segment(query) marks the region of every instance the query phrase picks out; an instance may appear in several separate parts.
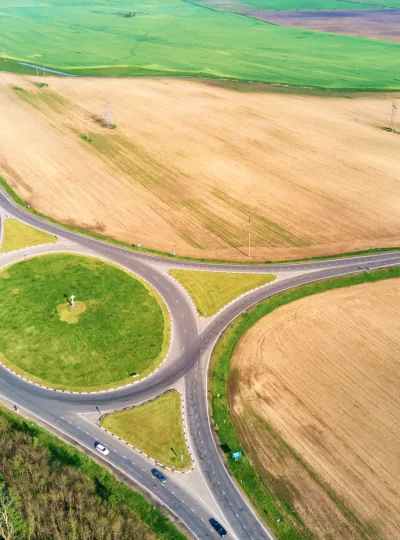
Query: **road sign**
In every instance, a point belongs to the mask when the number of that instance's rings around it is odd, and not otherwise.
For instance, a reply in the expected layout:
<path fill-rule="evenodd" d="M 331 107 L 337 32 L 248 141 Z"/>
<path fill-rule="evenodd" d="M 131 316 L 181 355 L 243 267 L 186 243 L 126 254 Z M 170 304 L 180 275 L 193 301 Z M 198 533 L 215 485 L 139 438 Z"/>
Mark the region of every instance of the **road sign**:
<path fill-rule="evenodd" d="M 240 451 L 236 452 L 232 454 L 232 458 L 236 460 L 237 459 L 240 457 L 241 457 L 242 453 L 243 452 Z"/>

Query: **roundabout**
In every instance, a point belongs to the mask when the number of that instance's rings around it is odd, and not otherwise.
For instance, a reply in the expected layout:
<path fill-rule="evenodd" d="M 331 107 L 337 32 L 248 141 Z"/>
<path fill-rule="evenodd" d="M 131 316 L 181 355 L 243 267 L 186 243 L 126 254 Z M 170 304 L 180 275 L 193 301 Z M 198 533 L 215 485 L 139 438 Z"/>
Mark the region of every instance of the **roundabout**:
<path fill-rule="evenodd" d="M 23 279 L 12 284 L 9 277 L 18 266 L 30 262 L 35 255 L 58 257 L 68 251 L 71 258 L 84 256 L 107 261 L 113 269 L 117 266 L 139 277 L 162 297 L 171 318 L 173 333 L 167 359 L 156 369 L 150 369 L 151 375 L 133 384 L 120 387 L 122 383 L 115 383 L 108 392 L 80 393 L 59 392 L 33 384 L 0 365 L 0 399 L 26 416 L 38 421 L 72 444 L 79 445 L 88 455 L 94 455 L 93 442 L 100 440 L 109 450 L 109 454 L 102 458 L 113 471 L 147 492 L 154 502 L 167 508 L 197 539 L 216 538 L 208 523 L 211 516 L 222 522 L 233 539 L 266 540 L 274 537 L 256 514 L 227 469 L 211 427 L 208 397 L 210 392 L 207 377 L 211 353 L 225 329 L 243 313 L 246 318 L 251 307 L 270 297 L 305 284 L 400 264 L 400 252 L 394 252 L 299 263 L 252 265 L 215 264 L 204 262 L 171 260 L 132 251 L 67 230 L 32 216 L 0 193 L 0 218 L 3 223 L 5 212 L 26 224 L 60 237 L 60 242 L 49 246 L 38 246 L 0 256 L 0 267 L 7 277 L 0 280 L 2 301 L 7 286 L 7 304 L 15 307 L 0 315 L 5 328 L 15 326 L 15 313 L 21 310 L 27 330 L 32 323 L 29 306 L 22 310 L 23 302 L 19 303 L 24 286 Z M 182 395 L 184 426 L 195 465 L 193 471 L 185 474 L 167 472 L 168 482 L 166 486 L 154 481 L 151 472 L 154 462 L 144 453 L 138 453 L 119 438 L 103 431 L 98 423 L 102 415 L 144 403 L 172 389 L 177 389 Z M 228 304 L 219 312 L 208 319 L 199 317 L 189 295 L 169 274 L 170 270 L 177 269 L 249 273 L 274 274 L 279 279 L 249 292 Z M 81 332 L 96 310 L 95 295 L 88 295 L 95 285 L 114 307 L 97 320 L 105 332 L 98 340 L 107 348 L 109 342 L 125 338 L 124 331 L 119 338 L 111 335 L 115 316 L 121 326 L 127 314 L 115 307 L 114 292 L 104 279 L 97 284 L 88 283 L 83 289 L 76 283 L 67 281 L 53 297 L 44 316 L 48 321 L 50 311 L 52 328 L 63 328 L 62 332 Z M 38 363 L 29 369 L 42 376 L 54 366 L 43 364 L 37 352 Z M 148 318 L 145 329 L 150 340 L 154 327 Z M 135 369 L 130 362 L 122 376 L 130 377 Z M 117 362 L 112 370 L 108 370 L 109 379 L 116 380 Z M 73 313 L 68 304 L 72 295 L 78 310 Z M 24 357 L 15 350 L 13 358 L 15 364 Z M 33 351 L 38 342 L 33 333 L 30 338 Z M 60 385 L 60 378 L 53 371 L 52 380 Z M 49 273 L 46 286 L 50 291 L 52 278 Z M 15 340 L 22 326 L 13 328 Z M 84 347 L 82 351 L 90 365 L 90 357 Z M 64 348 L 68 351 L 69 341 L 64 338 Z M 126 301 L 125 295 L 120 295 L 121 301 Z"/>
<path fill-rule="evenodd" d="M 168 350 L 170 339 L 170 323 L 167 309 L 161 297 L 144 281 L 117 267 L 94 258 L 68 254 L 50 254 L 18 262 L 0 271 L 0 293 L 2 300 L 0 308 L 0 321 L 6 322 L 0 332 L 0 360 L 8 368 L 34 382 L 55 389 L 85 392 L 98 391 L 125 385 L 145 377 L 155 369 L 164 358 Z"/>

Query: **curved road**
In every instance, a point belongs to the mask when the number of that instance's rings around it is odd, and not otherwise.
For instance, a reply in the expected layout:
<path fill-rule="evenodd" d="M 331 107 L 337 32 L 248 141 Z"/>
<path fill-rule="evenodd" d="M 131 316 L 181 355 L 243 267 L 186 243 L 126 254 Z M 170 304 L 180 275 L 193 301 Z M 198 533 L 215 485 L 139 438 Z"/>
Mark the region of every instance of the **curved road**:
<path fill-rule="evenodd" d="M 163 505 L 199 539 L 218 537 L 208 523 L 209 517 L 216 517 L 227 529 L 230 536 L 237 539 L 268 539 L 273 537 L 261 523 L 228 473 L 215 443 L 210 424 L 207 399 L 207 372 L 210 353 L 221 332 L 241 313 L 259 301 L 290 288 L 309 282 L 359 272 L 367 267 L 371 269 L 400 265 L 400 252 L 306 263 L 259 265 L 212 264 L 165 259 L 132 251 L 75 233 L 39 219 L 17 206 L 0 191 L 0 217 L 12 216 L 27 224 L 58 236 L 62 242 L 53 245 L 31 248 L 0 256 L 0 267 L 23 258 L 45 252 L 69 251 L 96 256 L 113 262 L 126 268 L 149 282 L 163 297 L 170 311 L 173 329 L 171 349 L 166 360 L 153 375 L 134 384 L 113 390 L 88 394 L 55 391 L 32 384 L 0 366 L 0 396 L 26 410 L 26 414 L 33 415 L 67 438 L 75 441 L 92 453 L 94 441 L 99 439 L 110 448 L 110 453 L 105 460 L 148 492 L 158 503 Z M 167 473 L 169 480 L 165 486 L 154 480 L 150 472 L 152 462 L 96 426 L 96 411 L 104 412 L 143 402 L 178 384 L 185 395 L 185 419 L 189 442 L 194 456 L 196 466 L 193 472 L 185 474 Z M 187 293 L 168 274 L 168 270 L 175 267 L 219 271 L 275 273 L 280 279 L 239 298 L 209 320 L 206 326 L 199 319 Z"/>

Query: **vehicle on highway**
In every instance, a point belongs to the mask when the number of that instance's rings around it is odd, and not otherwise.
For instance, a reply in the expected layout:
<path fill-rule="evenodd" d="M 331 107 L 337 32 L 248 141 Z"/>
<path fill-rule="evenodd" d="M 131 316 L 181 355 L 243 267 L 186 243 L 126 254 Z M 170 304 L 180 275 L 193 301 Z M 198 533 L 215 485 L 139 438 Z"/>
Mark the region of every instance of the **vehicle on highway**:
<path fill-rule="evenodd" d="M 109 450 L 104 446 L 98 442 L 94 442 L 96 443 L 94 445 L 97 451 L 104 455 L 108 455 L 109 454 Z"/>
<path fill-rule="evenodd" d="M 151 471 L 151 472 L 153 475 L 155 477 L 160 480 L 161 483 L 164 484 L 167 482 L 167 478 L 162 472 L 155 468 L 154 467 Z"/>
<path fill-rule="evenodd" d="M 223 527 L 216 519 L 212 518 L 211 517 L 209 521 L 211 525 L 214 528 L 220 536 L 223 537 L 227 536 L 227 532 Z"/>

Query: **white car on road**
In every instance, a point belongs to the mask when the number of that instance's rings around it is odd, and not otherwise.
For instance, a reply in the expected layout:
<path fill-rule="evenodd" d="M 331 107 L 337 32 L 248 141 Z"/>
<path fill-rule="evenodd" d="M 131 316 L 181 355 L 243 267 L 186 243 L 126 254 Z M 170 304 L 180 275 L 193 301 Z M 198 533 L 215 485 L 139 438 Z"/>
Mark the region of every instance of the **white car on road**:
<path fill-rule="evenodd" d="M 98 442 L 95 442 L 95 445 L 94 445 L 97 451 L 98 451 L 104 455 L 108 455 L 109 454 L 109 450 Z"/>

